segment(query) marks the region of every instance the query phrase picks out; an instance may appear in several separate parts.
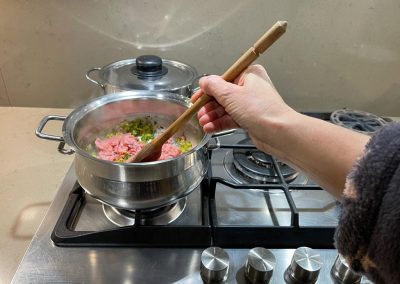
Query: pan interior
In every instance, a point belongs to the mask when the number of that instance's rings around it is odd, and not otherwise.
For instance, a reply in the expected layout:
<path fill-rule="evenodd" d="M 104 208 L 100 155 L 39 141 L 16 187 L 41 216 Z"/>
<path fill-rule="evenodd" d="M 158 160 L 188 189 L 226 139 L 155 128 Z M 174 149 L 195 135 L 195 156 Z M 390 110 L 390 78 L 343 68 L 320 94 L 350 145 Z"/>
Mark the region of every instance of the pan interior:
<path fill-rule="evenodd" d="M 82 118 L 78 120 L 74 126 L 73 135 L 74 142 L 81 150 L 85 151 L 86 147 L 93 142 L 97 137 L 101 137 L 116 126 L 125 121 L 130 121 L 139 118 L 145 118 L 155 122 L 159 131 L 165 129 L 181 115 L 188 107 L 187 103 L 174 100 L 167 100 L 155 98 L 133 98 L 135 99 L 113 101 L 93 109 L 85 114 Z M 176 137 L 185 136 L 187 140 L 191 141 L 194 148 L 202 139 L 205 135 L 195 115 L 186 125 L 183 129 L 173 136 Z"/>

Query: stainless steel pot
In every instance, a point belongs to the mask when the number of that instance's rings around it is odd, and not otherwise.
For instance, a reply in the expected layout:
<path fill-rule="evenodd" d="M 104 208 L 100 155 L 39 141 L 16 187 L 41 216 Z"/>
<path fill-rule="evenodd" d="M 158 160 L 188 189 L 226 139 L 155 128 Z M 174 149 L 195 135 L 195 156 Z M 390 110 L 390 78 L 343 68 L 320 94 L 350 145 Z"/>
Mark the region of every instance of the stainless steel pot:
<path fill-rule="evenodd" d="M 37 137 L 61 142 L 59 148 L 60 152 L 67 154 L 75 152 L 74 166 L 78 182 L 84 188 L 86 192 L 102 202 L 117 208 L 132 210 L 158 207 L 169 204 L 193 191 L 199 185 L 207 170 L 208 162 L 207 147 L 204 147 L 211 136 L 204 133 L 195 115 L 179 135 L 183 134 L 196 145 L 192 150 L 172 159 L 167 160 L 141 163 L 120 163 L 107 161 L 96 158 L 85 151 L 86 146 L 97 137 L 102 130 L 108 129 L 128 118 L 149 115 L 156 118 L 159 125 L 167 126 L 190 106 L 190 100 L 185 97 L 171 93 L 143 91 L 130 91 L 100 97 L 92 100 L 71 112 L 68 117 L 56 116 L 47 116 L 42 119 L 36 132 Z M 45 125 L 49 120 L 63 120 L 62 132 L 63 136 L 48 135 L 42 132 Z M 69 144 L 70 150 L 64 149 L 64 143 Z"/>
<path fill-rule="evenodd" d="M 190 97 L 192 92 L 192 85 L 197 83 L 198 76 L 195 68 L 187 64 L 181 62 L 163 59 L 157 56 L 151 55 L 144 55 L 139 57 L 120 61 L 109 64 L 103 67 L 95 67 L 86 72 L 86 78 L 103 89 L 105 94 L 110 94 L 130 90 L 140 90 L 165 91 L 174 93 L 185 96 Z M 92 77 L 92 72 L 97 72 L 97 80 Z"/>

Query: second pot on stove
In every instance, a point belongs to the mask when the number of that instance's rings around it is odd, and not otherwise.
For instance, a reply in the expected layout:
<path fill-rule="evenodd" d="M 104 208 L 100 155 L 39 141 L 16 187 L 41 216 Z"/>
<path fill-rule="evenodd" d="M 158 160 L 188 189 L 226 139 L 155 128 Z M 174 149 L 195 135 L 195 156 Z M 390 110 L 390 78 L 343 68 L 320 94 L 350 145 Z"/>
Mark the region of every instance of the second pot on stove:
<path fill-rule="evenodd" d="M 206 173 L 208 165 L 207 144 L 211 136 L 204 133 L 195 116 L 188 122 L 182 133 L 177 135 L 185 135 L 193 144 L 193 149 L 172 159 L 151 162 L 137 163 L 121 163 L 103 160 L 93 156 L 84 148 L 104 130 L 109 129 L 126 119 L 149 115 L 157 118 L 157 125 L 166 127 L 190 106 L 190 99 L 171 93 L 143 91 L 130 91 L 100 97 L 92 100 L 71 112 L 68 117 L 56 116 L 47 116 L 42 119 L 36 133 L 40 138 L 51 140 L 60 141 L 59 150 L 63 153 L 75 153 L 74 166 L 78 182 L 85 190 L 89 194 L 102 202 L 117 208 L 133 210 L 154 208 L 170 204 L 192 192 L 200 183 Z M 63 136 L 48 135 L 42 132 L 45 125 L 50 120 L 63 120 L 62 132 Z M 65 143 L 69 145 L 71 150 L 63 149 Z"/>
<path fill-rule="evenodd" d="M 144 55 L 136 58 L 123 60 L 111 63 L 103 67 L 95 67 L 86 72 L 86 78 L 93 83 L 101 87 L 105 94 L 110 94 L 130 90 L 140 90 L 165 91 L 174 93 L 185 96 L 190 97 L 192 92 L 192 85 L 197 83 L 198 74 L 195 68 L 187 64 L 176 61 L 164 59 L 154 55 Z M 97 80 L 92 76 L 96 73 Z"/>

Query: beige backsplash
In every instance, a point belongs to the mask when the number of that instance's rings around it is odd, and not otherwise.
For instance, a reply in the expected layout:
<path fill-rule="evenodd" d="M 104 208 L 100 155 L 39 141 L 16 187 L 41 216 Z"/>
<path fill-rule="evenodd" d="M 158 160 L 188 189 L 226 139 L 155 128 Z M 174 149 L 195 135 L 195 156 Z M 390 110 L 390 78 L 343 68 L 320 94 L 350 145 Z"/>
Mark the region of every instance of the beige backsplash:
<path fill-rule="evenodd" d="M 359 109 L 387 116 L 400 116 L 400 2 L 395 0 L 377 1 L 368 0 L 330 1 L 234 1 L 230 0 L 210 1 L 181 0 L 159 1 L 108 1 L 104 0 L 70 1 L 12 1 L 0 0 L 0 106 L 74 107 L 101 93 L 98 88 L 85 79 L 84 73 L 92 67 L 105 65 L 112 62 L 145 54 L 153 54 L 191 64 L 201 73 L 221 73 L 267 29 L 278 20 L 287 20 L 289 24 L 287 32 L 258 62 L 267 67 L 276 86 L 286 101 L 296 109 L 305 111 L 332 110 L 343 107 Z"/>

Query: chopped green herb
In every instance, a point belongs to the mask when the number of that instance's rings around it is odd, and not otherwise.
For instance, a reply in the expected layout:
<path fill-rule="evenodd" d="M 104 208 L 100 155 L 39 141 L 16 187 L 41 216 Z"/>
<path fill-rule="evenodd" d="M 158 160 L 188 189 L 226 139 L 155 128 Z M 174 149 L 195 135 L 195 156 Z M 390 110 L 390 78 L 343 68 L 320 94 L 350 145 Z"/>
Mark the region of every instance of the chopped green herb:
<path fill-rule="evenodd" d="M 131 155 L 127 153 L 125 153 L 124 156 L 120 157 L 121 158 L 114 160 L 117 162 L 125 162 Z"/>
<path fill-rule="evenodd" d="M 155 132 L 156 132 L 153 124 L 147 116 L 145 119 L 138 118 L 132 121 L 125 121 L 120 125 L 121 129 L 124 133 L 131 133 L 133 136 L 140 137 L 142 141 L 149 141 L 149 140 L 154 138 Z"/>
<path fill-rule="evenodd" d="M 179 147 L 182 153 L 184 153 L 192 149 L 192 145 L 191 141 L 187 140 L 186 137 L 182 136 L 175 140 Z"/>
<path fill-rule="evenodd" d="M 144 134 L 141 136 L 141 141 L 148 142 L 153 139 L 154 139 L 154 134 L 148 133 Z"/>
<path fill-rule="evenodd" d="M 111 132 L 106 134 L 105 137 L 107 138 L 111 138 L 117 135 L 118 135 L 122 134 L 120 132 L 116 130 L 112 130 Z"/>
<path fill-rule="evenodd" d="M 96 149 L 94 148 L 92 144 L 90 144 L 86 146 L 85 151 L 91 155 L 91 156 L 96 157 L 97 157 Z"/>

